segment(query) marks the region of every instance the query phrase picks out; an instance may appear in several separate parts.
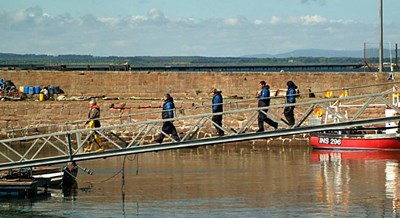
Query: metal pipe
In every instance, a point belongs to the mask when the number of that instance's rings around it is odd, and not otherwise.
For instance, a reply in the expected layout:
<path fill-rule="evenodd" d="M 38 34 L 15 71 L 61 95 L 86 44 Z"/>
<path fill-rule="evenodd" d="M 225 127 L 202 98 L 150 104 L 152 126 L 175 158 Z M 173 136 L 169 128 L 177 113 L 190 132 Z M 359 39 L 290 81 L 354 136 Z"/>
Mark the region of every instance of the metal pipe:
<path fill-rule="evenodd" d="M 380 0 L 380 8 L 379 12 L 380 20 L 380 31 L 379 54 L 379 72 L 383 72 L 383 0 Z"/>
<path fill-rule="evenodd" d="M 396 69 L 397 71 L 399 67 L 398 62 L 398 45 L 396 42 L 395 47 L 395 57 L 396 55 L 395 60 L 396 65 Z"/>

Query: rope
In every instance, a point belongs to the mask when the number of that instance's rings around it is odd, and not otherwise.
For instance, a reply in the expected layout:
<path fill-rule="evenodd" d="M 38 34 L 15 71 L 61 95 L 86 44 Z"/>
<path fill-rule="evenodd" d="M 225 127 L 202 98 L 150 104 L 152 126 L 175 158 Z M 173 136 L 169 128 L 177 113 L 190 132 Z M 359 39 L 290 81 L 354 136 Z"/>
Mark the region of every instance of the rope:
<path fill-rule="evenodd" d="M 124 174 L 123 175 L 123 185 L 124 183 L 124 178 L 125 164 L 126 160 L 132 161 L 135 160 L 136 156 L 135 154 L 134 157 L 131 159 L 128 158 L 126 154 L 124 157 L 123 165 L 122 163 L 122 168 L 120 170 L 110 177 L 98 183 L 103 183 L 108 181 L 115 177 L 116 176 L 120 173 Z"/>

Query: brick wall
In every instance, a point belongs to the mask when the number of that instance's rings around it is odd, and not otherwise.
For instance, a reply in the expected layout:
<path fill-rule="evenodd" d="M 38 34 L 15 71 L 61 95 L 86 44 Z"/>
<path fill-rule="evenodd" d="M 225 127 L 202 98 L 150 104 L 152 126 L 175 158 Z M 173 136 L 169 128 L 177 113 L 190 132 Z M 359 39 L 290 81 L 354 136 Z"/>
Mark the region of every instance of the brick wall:
<path fill-rule="evenodd" d="M 81 72 L 15 71 L 0 71 L 0 78 L 7 80 L 12 80 L 17 87 L 24 86 L 41 86 L 50 85 L 59 86 L 64 90 L 66 97 L 79 96 L 87 97 L 94 96 L 107 96 L 113 100 L 98 100 L 102 108 L 102 117 L 107 117 L 149 111 L 155 111 L 159 112 L 161 103 L 160 98 L 167 92 L 171 93 L 177 101 L 177 106 L 185 108 L 195 105 L 210 104 L 211 96 L 207 94 L 212 86 L 222 89 L 225 98 L 234 97 L 253 98 L 258 90 L 258 84 L 260 80 L 264 80 L 270 85 L 272 90 L 286 88 L 286 81 L 293 80 L 304 94 L 310 88 L 314 91 L 320 91 L 345 87 L 350 87 L 370 84 L 385 83 L 387 75 L 375 73 L 333 73 L 315 72 L 294 73 L 288 72 L 281 73 L 275 72 L 262 73 L 223 72 Z M 86 120 L 88 108 L 88 101 L 50 101 L 38 102 L 34 97 L 23 101 L 6 101 L 0 102 L 0 129 L 32 126 L 43 124 L 58 124 L 75 120 Z M 381 91 L 389 87 L 374 87 L 377 91 Z M 159 113 L 157 113 L 150 118 L 159 119 Z M 371 86 L 363 90 L 371 93 Z M 318 92 L 317 96 L 323 96 L 323 92 Z M 124 104 L 124 110 L 117 108 Z M 256 99 L 251 106 L 256 106 Z M 188 112 L 193 114 L 199 111 Z M 114 103 L 114 108 L 109 107 Z M 357 92 L 363 92 L 362 88 Z"/>
<path fill-rule="evenodd" d="M 24 86 L 40 86 L 51 85 L 58 86 L 65 91 L 66 96 L 100 96 L 119 97 L 160 98 L 164 93 L 169 92 L 177 98 L 193 98 L 205 96 L 205 93 L 209 91 L 211 87 L 217 87 L 223 90 L 224 96 L 232 96 L 236 95 L 246 98 L 253 97 L 258 88 L 258 84 L 260 80 L 265 80 L 273 89 L 286 88 L 286 82 L 290 80 L 294 81 L 303 92 L 307 91 L 310 87 L 313 91 L 322 91 L 329 89 L 358 86 L 368 84 L 373 84 L 386 82 L 387 74 L 369 73 L 345 73 L 303 72 L 305 73 L 279 72 L 258 73 L 251 72 L 247 73 L 239 72 L 134 72 L 70 72 L 48 71 L 0 71 L 0 78 L 13 81 L 17 87 Z"/>

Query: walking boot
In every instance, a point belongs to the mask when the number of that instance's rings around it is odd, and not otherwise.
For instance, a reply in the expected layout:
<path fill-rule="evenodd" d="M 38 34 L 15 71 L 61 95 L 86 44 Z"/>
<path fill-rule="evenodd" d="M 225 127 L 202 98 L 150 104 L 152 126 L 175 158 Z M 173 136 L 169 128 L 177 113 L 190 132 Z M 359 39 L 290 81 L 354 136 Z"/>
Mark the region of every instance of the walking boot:
<path fill-rule="evenodd" d="M 172 137 L 175 141 L 180 142 L 180 137 L 177 135 L 173 135 Z"/>
<path fill-rule="evenodd" d="M 160 145 L 163 141 L 163 138 L 165 138 L 161 135 L 159 136 L 154 140 L 156 143 L 160 143 Z"/>
<path fill-rule="evenodd" d="M 105 146 L 99 146 L 99 147 L 96 151 L 96 152 L 100 152 L 105 150 L 104 147 Z"/>
<path fill-rule="evenodd" d="M 103 146 L 101 138 L 99 136 L 95 135 L 95 140 L 98 146 L 98 149 L 96 150 L 97 152 L 104 151 L 104 146 Z"/>
<path fill-rule="evenodd" d="M 93 148 L 93 144 L 95 144 L 93 142 L 89 142 L 89 144 L 85 149 L 84 147 L 84 152 L 91 152 Z"/>

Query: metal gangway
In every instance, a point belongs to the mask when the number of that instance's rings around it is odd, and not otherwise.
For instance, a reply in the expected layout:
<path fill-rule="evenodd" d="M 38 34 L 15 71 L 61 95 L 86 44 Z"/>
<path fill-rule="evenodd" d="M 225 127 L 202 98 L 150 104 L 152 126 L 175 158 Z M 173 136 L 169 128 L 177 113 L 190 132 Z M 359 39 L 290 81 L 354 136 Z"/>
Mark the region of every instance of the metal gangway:
<path fill-rule="evenodd" d="M 285 104 L 284 97 L 278 98 L 269 107 L 259 108 L 254 103 L 258 99 L 244 100 L 235 104 L 248 105 L 244 107 L 225 107 L 226 111 L 219 113 L 207 113 L 193 114 L 182 113 L 183 108 L 178 109 L 180 115 L 168 120 L 156 119 L 145 119 L 148 114 L 132 114 L 125 117 L 124 121 L 119 117 L 120 123 L 92 129 L 84 128 L 77 125 L 73 128 L 65 128 L 59 131 L 36 134 L 27 134 L 19 137 L 9 133 L 9 138 L 0 140 L 0 170 L 16 168 L 61 164 L 69 162 L 73 162 L 158 151 L 195 147 L 252 140 L 269 139 L 299 134 L 305 134 L 314 132 L 338 130 L 366 126 L 384 125 L 390 123 L 397 127 L 397 123 L 400 119 L 399 100 L 399 92 L 392 83 L 384 83 L 384 87 L 390 86 L 389 89 L 373 93 L 347 94 L 355 88 L 340 89 L 325 91 L 323 98 L 311 98 L 300 96 L 295 104 Z M 264 113 L 262 109 L 269 109 L 266 115 L 273 120 L 279 123 L 278 129 L 269 128 L 264 132 L 257 132 L 257 118 L 259 113 Z M 84 148 L 95 131 L 102 139 L 107 150 L 100 152 L 84 152 Z M 176 141 L 170 136 L 163 132 L 161 126 L 164 121 L 173 121 L 181 137 L 181 141 Z M 289 126 L 282 117 L 282 113 L 285 106 L 295 106 L 296 122 L 294 126 Z M 212 115 L 223 114 L 223 125 L 216 127 L 224 130 L 225 135 L 221 137 L 210 133 L 215 131 L 215 124 L 212 120 Z M 166 139 L 162 144 L 156 143 L 152 139 L 159 134 L 166 134 Z M 395 113 L 388 117 L 383 114 L 386 108 L 392 108 Z M 376 113 L 382 109 L 382 116 L 370 116 Z M 254 104 L 243 104 L 244 101 L 252 101 Z M 331 94 L 335 92 L 340 92 L 337 97 Z M 203 107 L 209 109 L 211 105 L 207 105 Z M 132 119 L 132 117 L 138 117 L 144 119 Z"/>

